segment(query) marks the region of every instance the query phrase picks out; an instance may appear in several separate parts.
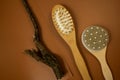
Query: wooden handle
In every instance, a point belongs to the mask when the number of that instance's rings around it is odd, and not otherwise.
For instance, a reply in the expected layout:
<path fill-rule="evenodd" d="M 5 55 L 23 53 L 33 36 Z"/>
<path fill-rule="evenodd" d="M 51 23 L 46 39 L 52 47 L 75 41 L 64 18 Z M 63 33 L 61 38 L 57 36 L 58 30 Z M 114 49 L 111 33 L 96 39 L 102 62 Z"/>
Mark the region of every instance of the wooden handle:
<path fill-rule="evenodd" d="M 105 79 L 106 80 L 113 80 L 112 74 L 110 70 L 110 69 L 107 64 L 105 60 L 104 62 L 102 59 L 102 63 L 100 60 L 102 69 Z"/>
<path fill-rule="evenodd" d="M 73 43 L 69 45 L 71 46 L 70 47 L 72 51 L 74 58 L 76 64 L 79 70 L 79 71 L 81 74 L 83 78 L 83 80 L 91 80 L 91 78 L 87 69 L 87 67 L 84 60 L 77 47 L 76 43 L 71 42 Z"/>
<path fill-rule="evenodd" d="M 103 50 L 96 52 L 92 52 L 94 56 L 98 59 L 101 65 L 102 70 L 105 80 L 113 80 L 112 72 L 111 71 L 107 63 L 106 59 L 105 55 L 106 57 L 106 48 L 107 48 L 106 46 Z"/>
<path fill-rule="evenodd" d="M 102 70 L 105 80 L 113 80 L 112 74 L 110 69 L 106 61 L 105 56 L 102 57 L 104 58 L 98 58 L 98 59 L 100 62 Z"/>

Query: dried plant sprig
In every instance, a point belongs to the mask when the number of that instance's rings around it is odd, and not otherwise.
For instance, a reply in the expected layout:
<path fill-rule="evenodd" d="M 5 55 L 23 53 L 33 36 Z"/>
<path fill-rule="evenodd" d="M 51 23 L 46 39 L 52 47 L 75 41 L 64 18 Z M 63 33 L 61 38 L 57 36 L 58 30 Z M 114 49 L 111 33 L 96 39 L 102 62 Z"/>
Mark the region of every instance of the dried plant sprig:
<path fill-rule="evenodd" d="M 60 80 L 64 75 L 64 73 L 60 64 L 58 60 L 54 54 L 46 48 L 44 44 L 43 44 L 41 39 L 40 38 L 39 32 L 40 34 L 39 30 L 40 26 L 37 20 L 37 19 L 34 14 L 30 7 L 30 6 L 27 1 L 28 0 L 22 0 L 22 1 L 27 12 L 32 22 L 34 29 L 34 40 L 33 40 L 36 46 L 37 50 L 34 49 L 30 50 L 31 49 L 25 50 L 26 53 L 30 55 L 35 59 L 38 61 L 40 61 L 44 63 L 52 68 L 58 80 Z"/>

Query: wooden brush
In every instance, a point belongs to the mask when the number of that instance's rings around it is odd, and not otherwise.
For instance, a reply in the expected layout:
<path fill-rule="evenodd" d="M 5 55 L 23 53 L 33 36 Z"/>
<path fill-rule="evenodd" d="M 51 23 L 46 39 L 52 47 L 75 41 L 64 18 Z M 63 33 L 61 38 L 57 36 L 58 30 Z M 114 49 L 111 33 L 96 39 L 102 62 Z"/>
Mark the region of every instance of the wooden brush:
<path fill-rule="evenodd" d="M 84 80 L 91 80 L 91 79 L 88 72 L 87 67 L 84 60 L 77 47 L 76 40 L 75 28 L 74 25 L 73 20 L 70 13 L 69 12 L 64 6 L 60 5 L 55 5 L 52 10 L 52 19 L 55 27 L 60 36 L 64 39 L 67 44 L 68 44 L 72 51 L 76 65 L 77 65 L 78 69 L 82 76 Z"/>
<path fill-rule="evenodd" d="M 109 41 L 109 36 L 107 31 L 103 28 L 99 26 L 91 26 L 87 28 L 83 31 L 81 39 L 82 39 L 82 42 L 85 48 L 95 56 L 99 61 L 101 65 L 103 74 L 105 78 L 105 80 L 113 80 L 112 74 L 108 65 L 107 66 L 106 55 L 106 51 L 107 45 Z"/>

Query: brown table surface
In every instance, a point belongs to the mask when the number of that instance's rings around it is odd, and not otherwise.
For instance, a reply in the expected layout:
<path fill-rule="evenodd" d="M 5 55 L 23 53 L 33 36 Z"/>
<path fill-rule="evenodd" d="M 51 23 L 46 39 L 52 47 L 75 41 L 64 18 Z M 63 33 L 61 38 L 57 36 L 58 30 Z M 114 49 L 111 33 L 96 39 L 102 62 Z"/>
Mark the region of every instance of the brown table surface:
<path fill-rule="evenodd" d="M 118 0 L 29 0 L 29 2 L 34 12 L 37 17 L 41 27 L 40 27 L 42 31 L 42 36 L 44 43 L 49 49 L 51 51 L 55 54 L 59 55 L 63 60 L 63 64 L 67 65 L 66 66 L 66 70 L 67 72 L 65 76 L 62 80 L 81 80 L 81 77 L 75 65 L 71 50 L 69 48 L 66 43 L 62 40 L 56 31 L 53 25 L 51 17 L 51 10 L 54 5 L 58 4 L 62 4 L 66 6 L 70 11 L 73 17 L 75 24 L 76 29 L 78 46 L 81 52 L 81 53 L 85 59 L 87 65 L 90 73 L 93 80 L 104 80 L 100 66 L 100 65 L 96 58 L 84 48 L 81 42 L 81 34 L 84 29 L 88 26 L 94 24 L 101 25 L 108 29 L 110 33 L 110 42 L 108 46 L 107 53 L 107 60 L 110 67 L 112 71 L 114 78 L 114 80 L 120 80 L 120 50 L 119 52 L 120 46 L 120 31 L 119 33 L 120 27 L 120 1 Z M 54 73 L 53 73 L 51 68 L 40 62 L 38 62 L 29 56 L 24 54 L 24 50 L 26 49 L 30 49 L 35 47 L 32 39 L 33 33 L 33 27 L 31 22 L 26 11 L 25 10 L 21 0 L 0 0 L 0 80 L 56 80 Z M 71 74 L 72 71 L 73 77 Z"/>

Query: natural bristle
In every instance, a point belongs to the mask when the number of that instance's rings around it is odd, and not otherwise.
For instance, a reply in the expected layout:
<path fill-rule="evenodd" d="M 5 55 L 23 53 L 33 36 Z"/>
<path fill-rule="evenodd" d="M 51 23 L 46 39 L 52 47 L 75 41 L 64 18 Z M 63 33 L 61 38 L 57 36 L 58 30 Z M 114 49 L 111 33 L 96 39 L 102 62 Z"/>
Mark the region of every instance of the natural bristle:
<path fill-rule="evenodd" d="M 106 45 L 107 47 L 108 40 L 109 42 L 109 37 L 108 33 L 104 28 L 97 26 L 91 26 L 87 28 L 83 31 L 82 36 L 82 41 L 85 47 L 91 50 L 100 50 L 104 48 Z"/>
<path fill-rule="evenodd" d="M 52 14 L 52 18 L 55 26 L 58 30 L 64 34 L 68 34 L 73 30 L 74 26 L 72 18 L 69 12 L 66 8 L 61 5 L 56 5 L 53 9 Z"/>

